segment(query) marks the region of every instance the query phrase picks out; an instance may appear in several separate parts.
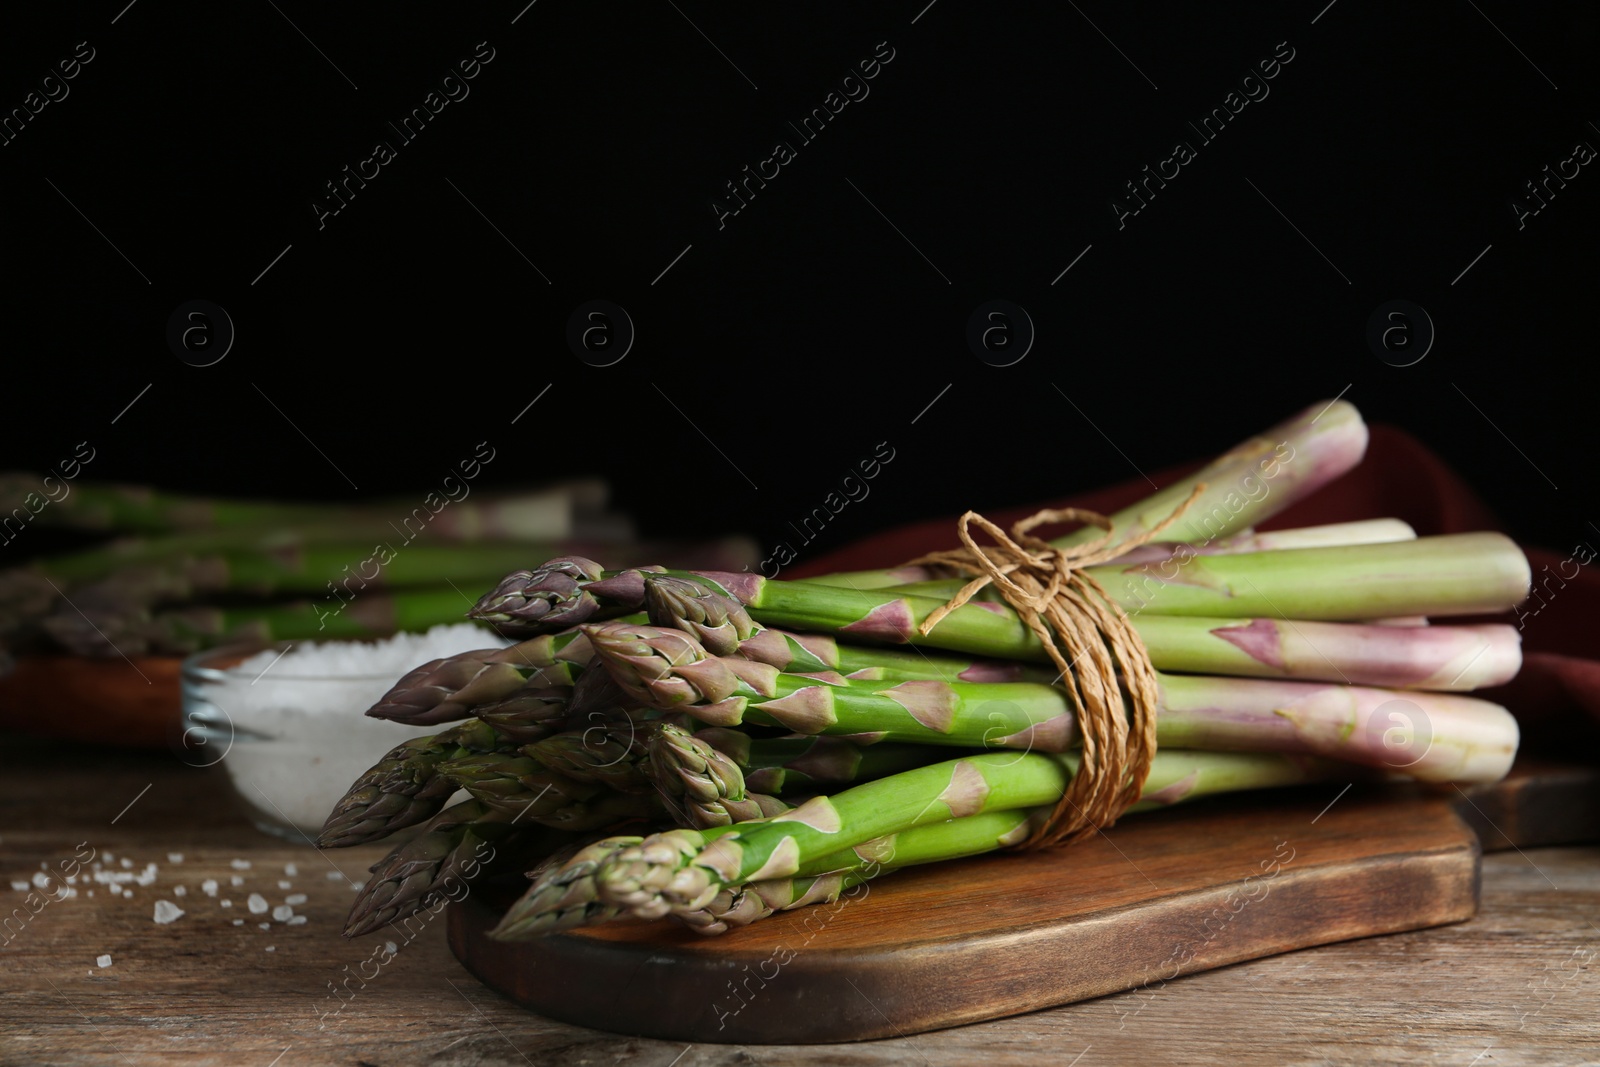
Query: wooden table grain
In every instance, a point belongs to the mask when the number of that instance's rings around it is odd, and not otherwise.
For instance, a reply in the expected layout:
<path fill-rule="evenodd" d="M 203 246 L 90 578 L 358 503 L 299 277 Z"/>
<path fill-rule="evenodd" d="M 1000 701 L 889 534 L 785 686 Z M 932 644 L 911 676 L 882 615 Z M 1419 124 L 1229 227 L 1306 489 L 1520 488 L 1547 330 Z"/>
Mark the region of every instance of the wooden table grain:
<path fill-rule="evenodd" d="M 413 926 L 414 935 L 346 941 L 336 933 L 365 867 L 385 851 L 379 846 L 323 853 L 259 833 L 237 814 L 220 768 L 195 769 L 168 755 L 0 739 L 0 896 L 11 919 L 0 936 L 0 1065 L 310 1065 L 472 1067 L 561 1064 L 625 1067 L 926 1064 L 1219 1065 L 1358 1063 L 1494 1065 L 1600 1063 L 1600 847 L 1514 849 L 1484 856 L 1481 912 L 1469 923 L 1294 952 L 1021 1017 L 887 1040 L 830 1046 L 694 1045 L 634 1039 L 547 1021 L 511 1004 L 475 981 L 445 949 L 443 916 Z M 90 850 L 103 865 L 140 872 L 156 863 L 155 881 L 118 896 L 78 879 L 78 896 L 28 908 L 14 884 Z M 252 892 L 274 905 L 299 892 L 305 923 L 293 925 L 247 911 Z M 157 899 L 172 901 L 186 913 L 167 925 L 152 921 Z M 200 890 L 207 878 L 220 882 L 215 899 Z"/>

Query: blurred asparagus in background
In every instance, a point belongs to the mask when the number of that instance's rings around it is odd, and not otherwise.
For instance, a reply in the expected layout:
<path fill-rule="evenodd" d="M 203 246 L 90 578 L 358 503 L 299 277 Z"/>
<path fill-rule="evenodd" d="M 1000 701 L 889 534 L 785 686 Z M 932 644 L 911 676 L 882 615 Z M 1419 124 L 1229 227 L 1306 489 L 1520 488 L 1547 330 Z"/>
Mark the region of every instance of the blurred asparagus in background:
<path fill-rule="evenodd" d="M 12 656 L 66 653 L 90 657 L 182 654 L 237 641 L 379 637 L 460 620 L 476 594 L 508 571 L 555 556 L 580 554 L 619 568 L 665 557 L 692 567 L 743 568 L 755 561 L 754 545 L 739 538 L 694 544 L 638 544 L 630 518 L 609 509 L 609 487 L 601 480 L 576 480 L 528 491 L 472 490 L 468 484 L 475 471 L 414 498 L 334 504 L 239 500 L 168 493 L 146 487 L 57 480 L 48 500 L 40 493 L 45 480 L 25 474 L 0 474 L 0 545 L 12 546 L 19 564 L 0 570 L 0 674 L 9 668 Z M 75 547 L 46 552 L 64 537 Z"/>

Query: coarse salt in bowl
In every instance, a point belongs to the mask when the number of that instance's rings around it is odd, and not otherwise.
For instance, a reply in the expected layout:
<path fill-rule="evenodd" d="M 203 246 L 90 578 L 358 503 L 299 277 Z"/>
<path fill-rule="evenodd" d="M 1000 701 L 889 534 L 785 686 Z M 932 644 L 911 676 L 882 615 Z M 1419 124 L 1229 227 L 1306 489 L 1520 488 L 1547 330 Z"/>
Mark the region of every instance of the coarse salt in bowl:
<path fill-rule="evenodd" d="M 411 727 L 363 715 L 405 673 L 426 662 L 477 649 L 503 648 L 510 643 L 488 629 L 464 622 L 375 641 L 286 642 L 275 645 L 222 648 L 196 654 L 185 661 L 182 672 L 184 728 L 182 758 L 196 767 L 222 763 L 239 798 L 255 826 L 266 832 L 301 842 L 313 841 L 331 810 L 354 781 L 393 746 L 412 737 L 435 734 L 444 726 Z"/>

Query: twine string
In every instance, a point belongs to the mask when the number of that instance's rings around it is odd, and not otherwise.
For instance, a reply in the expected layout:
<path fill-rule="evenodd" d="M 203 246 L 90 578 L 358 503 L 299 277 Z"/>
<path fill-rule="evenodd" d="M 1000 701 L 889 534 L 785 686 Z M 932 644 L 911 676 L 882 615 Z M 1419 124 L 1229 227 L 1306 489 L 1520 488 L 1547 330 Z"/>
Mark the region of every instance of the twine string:
<path fill-rule="evenodd" d="M 961 516 L 957 528 L 962 547 L 922 556 L 909 564 L 937 566 L 973 579 L 924 621 L 919 630 L 925 637 L 951 612 L 967 604 L 981 590 L 991 584 L 1031 630 L 1062 675 L 1058 684 L 1067 694 L 1081 742 L 1080 764 L 1050 815 L 1016 848 L 1033 850 L 1070 844 L 1113 824 L 1140 797 L 1155 749 L 1159 685 L 1149 654 L 1128 617 L 1085 568 L 1110 561 L 1151 540 L 1186 513 L 1206 487 L 1198 483 L 1189 496 L 1163 520 L 1139 534 L 1112 543 L 1113 523 L 1106 515 L 1080 508 L 1044 509 L 1012 525 L 1010 534 L 972 510 Z M 1082 544 L 1059 548 L 1031 533 L 1036 527 L 1071 522 L 1100 528 L 1104 533 Z M 994 544 L 979 545 L 973 527 L 988 535 Z"/>

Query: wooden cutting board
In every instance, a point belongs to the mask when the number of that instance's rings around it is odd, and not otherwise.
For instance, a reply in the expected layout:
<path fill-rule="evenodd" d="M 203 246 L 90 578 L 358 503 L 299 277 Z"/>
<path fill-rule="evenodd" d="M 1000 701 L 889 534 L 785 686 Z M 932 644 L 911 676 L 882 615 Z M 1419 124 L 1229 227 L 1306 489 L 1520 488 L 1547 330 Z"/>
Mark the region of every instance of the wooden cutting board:
<path fill-rule="evenodd" d="M 688 1042 L 817 1043 L 885 1038 L 1007 1016 L 1142 986 L 1152 991 L 1177 976 L 1298 948 L 1461 921 L 1476 911 L 1480 849 L 1477 836 L 1444 798 L 1370 794 L 1334 786 L 1261 797 L 1224 798 L 1130 819 L 1069 851 L 1000 855 L 903 871 L 861 888 L 856 898 L 785 913 L 721 937 L 702 937 L 670 923 L 613 924 L 511 945 L 484 937 L 520 886 L 484 886 L 448 911 L 449 940 L 455 955 L 484 983 L 547 1017 L 606 1030 Z"/>

